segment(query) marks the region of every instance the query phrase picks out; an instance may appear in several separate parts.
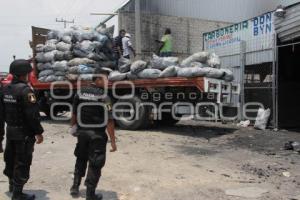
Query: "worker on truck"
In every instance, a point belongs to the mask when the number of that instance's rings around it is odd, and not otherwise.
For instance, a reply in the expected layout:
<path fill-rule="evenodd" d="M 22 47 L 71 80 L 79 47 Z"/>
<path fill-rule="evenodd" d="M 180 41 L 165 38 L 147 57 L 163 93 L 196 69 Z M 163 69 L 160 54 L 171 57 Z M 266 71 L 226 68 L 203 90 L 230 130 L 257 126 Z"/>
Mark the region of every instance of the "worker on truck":
<path fill-rule="evenodd" d="M 81 89 L 80 94 L 75 96 L 73 104 L 73 113 L 71 123 L 72 126 L 71 133 L 77 137 L 78 142 L 75 151 L 76 161 L 74 175 L 74 181 L 69 193 L 75 197 L 79 195 L 79 188 L 81 183 L 81 179 L 85 176 L 88 162 L 89 165 L 85 184 L 87 188 L 86 195 L 86 200 L 102 200 L 102 194 L 95 195 L 95 191 L 101 175 L 101 169 L 104 167 L 106 159 L 106 147 L 108 138 L 107 134 L 109 135 L 112 147 L 111 152 L 115 152 L 117 150 L 115 138 L 114 121 L 112 117 L 112 104 L 109 97 L 104 95 L 102 87 L 107 79 L 109 72 L 98 67 L 93 78 L 93 82 L 90 86 Z M 74 127 L 78 127 L 78 129 L 74 131 Z"/>
<path fill-rule="evenodd" d="M 23 187 L 29 179 L 30 171 L 35 141 L 38 145 L 43 142 L 43 138 L 42 134 L 44 131 L 40 123 L 39 107 L 36 100 L 33 90 L 28 86 L 28 76 L 32 69 L 30 63 L 26 60 L 14 60 L 10 66 L 10 72 L 13 76 L 13 79 L 11 83 L 3 87 L 2 95 L 0 97 L 0 116 L 1 141 L 3 138 L 3 124 L 5 121 L 7 125 L 6 132 L 6 145 L 4 155 L 5 166 L 4 173 L 9 179 L 9 192 L 13 192 L 12 200 L 34 200 L 36 196 L 23 193 Z"/>
<path fill-rule="evenodd" d="M 155 40 L 160 44 L 159 53 L 160 57 L 168 57 L 172 56 L 172 46 L 173 48 L 172 40 L 171 29 L 169 28 L 167 28 L 164 35 L 161 40 Z"/>

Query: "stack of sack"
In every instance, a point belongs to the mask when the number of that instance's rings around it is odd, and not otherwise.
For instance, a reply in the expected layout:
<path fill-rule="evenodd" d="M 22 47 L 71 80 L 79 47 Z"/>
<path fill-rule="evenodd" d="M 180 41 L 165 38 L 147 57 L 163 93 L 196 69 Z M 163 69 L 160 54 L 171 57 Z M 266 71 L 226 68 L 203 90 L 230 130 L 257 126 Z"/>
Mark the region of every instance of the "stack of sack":
<path fill-rule="evenodd" d="M 226 81 L 233 81 L 234 77 L 232 71 L 228 69 L 224 69 L 220 68 L 221 64 L 220 58 L 214 53 L 204 52 L 198 52 L 189 57 L 185 59 L 180 63 L 178 57 L 160 57 L 155 54 L 149 63 L 140 60 L 132 63 L 128 59 L 122 58 L 119 61 L 118 70 L 111 72 L 109 79 L 111 81 L 119 81 L 127 79 L 129 80 L 142 79 L 154 79 L 158 78 L 179 77 L 185 77 L 189 78 L 196 77 L 207 77 L 211 78 L 222 79 Z"/>
<path fill-rule="evenodd" d="M 52 30 L 48 33 L 46 44 L 38 44 L 35 49 L 37 54 L 36 53 L 37 68 L 39 73 L 38 75 L 39 81 L 44 82 L 62 81 L 65 80 L 75 81 L 79 78 L 82 80 L 92 80 L 92 76 L 97 67 L 104 67 L 113 69 L 117 67 L 114 57 L 111 42 L 112 34 L 113 36 L 114 27 L 106 29 L 102 28 L 98 28 L 97 30 L 91 29 L 86 29 L 75 27 L 61 31 Z"/>

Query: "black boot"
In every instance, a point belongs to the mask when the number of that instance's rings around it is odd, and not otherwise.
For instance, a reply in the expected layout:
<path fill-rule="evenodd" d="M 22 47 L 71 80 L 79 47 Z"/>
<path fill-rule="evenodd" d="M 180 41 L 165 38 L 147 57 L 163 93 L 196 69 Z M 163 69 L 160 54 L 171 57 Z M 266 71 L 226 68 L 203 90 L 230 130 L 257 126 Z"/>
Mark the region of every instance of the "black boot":
<path fill-rule="evenodd" d="M 73 196 L 78 196 L 79 194 L 79 188 L 81 183 L 81 179 L 83 179 L 77 175 L 75 175 L 74 178 L 73 184 L 70 190 L 70 194 Z"/>
<path fill-rule="evenodd" d="M 23 193 L 23 187 L 14 187 L 12 198 L 12 200 L 33 200 L 35 199 L 35 195 L 32 195 Z"/>
<path fill-rule="evenodd" d="M 12 193 L 13 191 L 13 180 L 11 179 L 9 179 L 9 192 Z"/>
<path fill-rule="evenodd" d="M 95 194 L 95 188 L 93 188 L 87 187 L 86 196 L 86 200 L 102 200 L 103 198 L 102 194 Z"/>

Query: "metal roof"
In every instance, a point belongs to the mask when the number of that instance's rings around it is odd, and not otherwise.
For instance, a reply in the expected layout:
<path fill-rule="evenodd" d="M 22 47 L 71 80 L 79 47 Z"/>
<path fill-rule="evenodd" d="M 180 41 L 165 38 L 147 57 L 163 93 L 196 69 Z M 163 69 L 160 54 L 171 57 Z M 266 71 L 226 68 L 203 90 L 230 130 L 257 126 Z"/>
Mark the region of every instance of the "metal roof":
<path fill-rule="evenodd" d="M 168 15 L 172 16 L 187 17 L 203 19 L 208 20 L 218 21 L 233 22 L 237 22 L 257 16 L 275 9 L 279 5 L 281 0 L 216 0 L 141 0 L 141 10 L 144 12 L 149 12 L 155 14 Z M 120 8 L 120 11 L 129 12 L 134 12 L 134 0 L 129 0 L 124 6 Z"/>

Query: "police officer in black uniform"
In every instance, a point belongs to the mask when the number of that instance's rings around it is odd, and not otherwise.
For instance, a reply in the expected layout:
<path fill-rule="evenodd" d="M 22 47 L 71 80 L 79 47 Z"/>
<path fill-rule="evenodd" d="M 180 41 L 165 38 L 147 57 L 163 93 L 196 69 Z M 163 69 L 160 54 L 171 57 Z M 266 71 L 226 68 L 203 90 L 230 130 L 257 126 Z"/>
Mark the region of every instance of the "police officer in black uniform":
<path fill-rule="evenodd" d="M 112 116 L 112 105 L 109 97 L 107 96 L 103 97 L 103 89 L 104 81 L 107 81 L 108 71 L 101 69 L 97 69 L 95 73 L 96 75 L 93 79 L 93 83 L 89 86 L 81 89 L 80 95 L 75 95 L 73 106 L 73 113 L 71 125 L 73 126 L 78 126 L 76 133 L 78 140 L 75 151 L 76 160 L 73 185 L 70 190 L 72 196 L 79 196 L 79 187 L 82 179 L 85 175 L 88 163 L 89 165 L 85 184 L 87 188 L 86 195 L 86 200 L 102 200 L 102 194 L 94 194 L 101 175 L 101 169 L 104 167 L 106 158 L 106 147 L 109 135 L 111 142 L 111 152 L 115 152 L 117 149 L 115 140 L 114 123 Z M 104 77 L 97 77 L 98 74 Z"/>
<path fill-rule="evenodd" d="M 10 73 L 14 76 L 11 84 L 4 86 L 2 94 L 0 98 L 1 119 L 1 128 L 3 127 L 3 123 L 6 122 L 7 126 L 6 131 L 6 146 L 4 154 L 4 160 L 6 164 L 4 171 L 4 173 L 9 179 L 9 191 L 13 193 L 12 200 L 34 200 L 36 196 L 23 193 L 23 187 L 29 179 L 30 173 L 30 167 L 31 165 L 35 141 L 38 145 L 43 142 L 43 138 L 42 134 L 44 131 L 40 123 L 39 108 L 33 91 L 28 84 L 28 75 L 32 70 L 30 63 L 26 60 L 15 60 L 10 66 Z M 3 138 L 3 133 L 2 133 L 0 138 Z"/>

